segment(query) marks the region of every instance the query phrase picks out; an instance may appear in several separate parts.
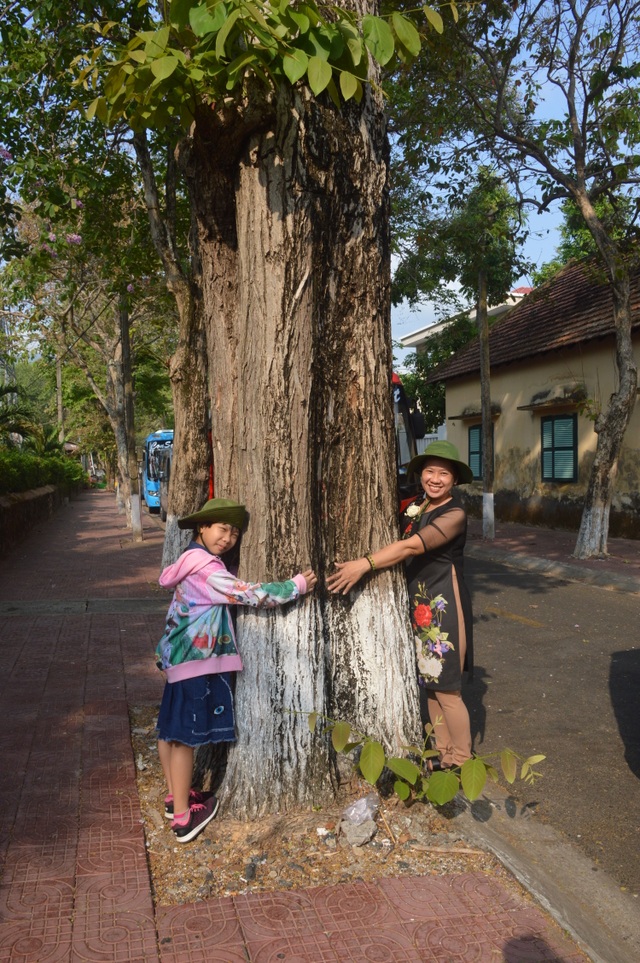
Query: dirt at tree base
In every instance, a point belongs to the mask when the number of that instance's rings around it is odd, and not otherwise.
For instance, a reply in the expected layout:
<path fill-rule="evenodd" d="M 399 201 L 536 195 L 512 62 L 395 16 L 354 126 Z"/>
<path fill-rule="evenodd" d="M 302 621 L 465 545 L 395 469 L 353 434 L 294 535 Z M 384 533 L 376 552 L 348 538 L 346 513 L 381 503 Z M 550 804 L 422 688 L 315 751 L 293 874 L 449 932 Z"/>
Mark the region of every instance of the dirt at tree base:
<path fill-rule="evenodd" d="M 512 878 L 492 854 L 470 847 L 451 825 L 456 802 L 439 810 L 430 804 L 416 803 L 408 807 L 394 796 L 382 800 L 376 819 L 377 831 L 371 841 L 359 847 L 348 844 L 339 828 L 345 806 L 372 790 L 361 780 L 344 789 L 333 805 L 324 809 L 272 815 L 244 823 L 221 813 L 196 839 L 187 844 L 178 844 L 164 815 L 165 786 L 157 752 L 156 731 L 157 707 L 144 706 L 131 709 L 131 729 L 139 796 L 145 831 L 154 898 L 158 905 L 175 905 L 211 898 L 255 892 L 302 889 L 313 886 L 413 875 L 439 875 L 481 871 L 504 880 Z"/>

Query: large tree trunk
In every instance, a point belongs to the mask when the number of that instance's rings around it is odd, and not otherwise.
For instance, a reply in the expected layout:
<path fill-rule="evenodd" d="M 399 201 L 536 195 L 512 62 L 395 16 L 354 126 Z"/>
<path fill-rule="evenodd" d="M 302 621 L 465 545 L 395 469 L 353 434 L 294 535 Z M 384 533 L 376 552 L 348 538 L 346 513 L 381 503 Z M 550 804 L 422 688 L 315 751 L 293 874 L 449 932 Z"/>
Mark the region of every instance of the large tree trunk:
<path fill-rule="evenodd" d="M 494 495 L 493 497 L 493 440 L 491 398 L 489 334 L 486 272 L 481 269 L 478 280 L 477 322 L 480 350 L 481 415 L 482 419 L 482 451 L 483 509 L 483 538 L 490 540 L 495 539 Z"/>
<path fill-rule="evenodd" d="M 610 508 L 617 474 L 618 459 L 637 396 L 637 367 L 635 363 L 631 338 L 631 307 L 628 269 L 621 258 L 617 258 L 613 264 L 606 264 L 613 297 L 613 315 L 616 334 L 616 365 L 618 373 L 618 389 L 611 395 L 607 409 L 598 416 L 594 426 L 598 435 L 595 456 L 592 466 L 577 540 L 573 555 L 578 558 L 601 557 L 607 555 L 607 546 Z"/>
<path fill-rule="evenodd" d="M 213 415 L 213 437 L 217 495 L 241 498 L 250 510 L 250 524 L 243 538 L 240 574 L 253 580 L 282 579 L 312 564 L 322 577 L 337 560 L 357 555 L 397 537 L 394 439 L 392 419 L 386 135 L 381 103 L 368 91 L 362 104 L 342 109 L 281 92 L 268 127 L 253 131 L 235 153 L 223 147 L 199 117 L 192 159 L 199 192 L 198 206 Z M 419 722 L 413 651 L 404 578 L 400 571 L 380 574 L 346 600 L 330 597 L 324 589 L 282 612 L 239 611 L 238 637 L 245 664 L 236 691 L 239 739 L 230 756 L 223 798 L 236 814 L 246 816 L 320 801 L 332 791 L 334 770 L 327 736 L 309 733 L 306 714 L 312 710 L 347 721 L 396 748 L 416 738 Z"/>

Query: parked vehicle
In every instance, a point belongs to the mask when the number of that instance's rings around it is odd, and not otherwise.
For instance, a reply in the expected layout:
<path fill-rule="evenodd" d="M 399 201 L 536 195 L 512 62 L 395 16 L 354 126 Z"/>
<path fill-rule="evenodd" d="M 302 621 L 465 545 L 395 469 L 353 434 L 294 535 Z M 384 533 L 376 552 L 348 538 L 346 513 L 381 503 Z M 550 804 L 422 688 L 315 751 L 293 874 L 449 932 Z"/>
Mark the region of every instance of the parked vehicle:
<path fill-rule="evenodd" d="M 150 513 L 160 513 L 159 477 L 160 455 L 172 447 L 174 430 L 159 430 L 147 436 L 144 443 L 141 471 L 141 495 Z"/>

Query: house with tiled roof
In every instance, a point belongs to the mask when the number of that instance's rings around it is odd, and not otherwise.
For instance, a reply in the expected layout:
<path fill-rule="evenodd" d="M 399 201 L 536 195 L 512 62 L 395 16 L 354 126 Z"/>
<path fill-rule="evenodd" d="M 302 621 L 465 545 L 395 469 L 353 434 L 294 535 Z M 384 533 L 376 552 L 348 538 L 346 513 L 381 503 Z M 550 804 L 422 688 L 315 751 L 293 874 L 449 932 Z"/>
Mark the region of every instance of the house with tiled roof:
<path fill-rule="evenodd" d="M 577 530 L 596 446 L 594 416 L 615 390 L 617 377 L 611 291 L 601 269 L 589 261 L 570 264 L 545 284 L 528 295 L 490 328 L 491 397 L 494 449 L 494 499 L 497 518 Z M 480 352 L 477 338 L 432 372 L 429 380 L 445 382 L 447 437 L 470 462 L 476 481 L 463 489 L 471 511 L 481 514 L 481 457 Z M 610 519 L 610 534 L 640 537 L 640 404 L 636 404 L 621 453 Z M 640 266 L 632 273 L 631 290 L 634 356 L 640 369 Z"/>

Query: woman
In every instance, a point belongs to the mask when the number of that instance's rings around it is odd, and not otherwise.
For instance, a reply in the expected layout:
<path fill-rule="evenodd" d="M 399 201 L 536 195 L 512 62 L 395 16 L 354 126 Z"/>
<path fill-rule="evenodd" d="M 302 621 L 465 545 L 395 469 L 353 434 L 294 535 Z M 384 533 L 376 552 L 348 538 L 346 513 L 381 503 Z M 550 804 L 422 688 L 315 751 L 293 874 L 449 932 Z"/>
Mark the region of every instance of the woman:
<path fill-rule="evenodd" d="M 432 722 L 439 759 L 434 761 L 433 768 L 449 768 L 460 765 L 471 757 L 471 739 L 469 715 L 460 692 L 463 671 L 472 674 L 473 664 L 471 599 L 463 578 L 463 551 L 466 539 L 467 519 L 459 497 L 453 490 L 455 485 L 473 481 L 471 469 L 461 460 L 454 445 L 446 441 L 435 441 L 409 463 L 408 473 L 419 473 L 423 493 L 408 506 L 401 519 L 403 538 L 361 558 L 336 565 L 336 571 L 326 582 L 332 592 L 346 594 L 364 575 L 401 563 L 405 563 L 418 658 L 418 675 L 422 723 Z"/>

